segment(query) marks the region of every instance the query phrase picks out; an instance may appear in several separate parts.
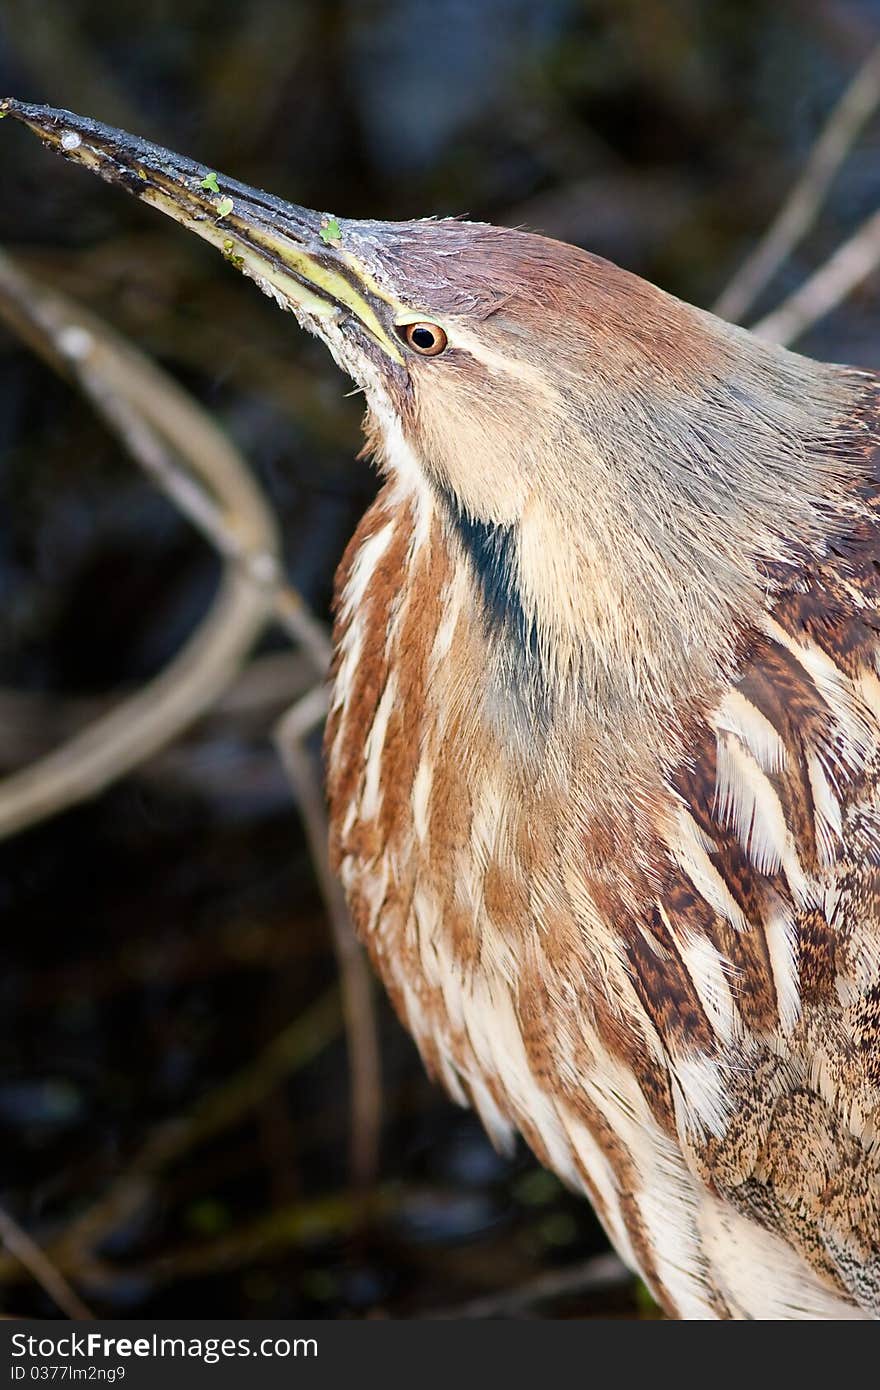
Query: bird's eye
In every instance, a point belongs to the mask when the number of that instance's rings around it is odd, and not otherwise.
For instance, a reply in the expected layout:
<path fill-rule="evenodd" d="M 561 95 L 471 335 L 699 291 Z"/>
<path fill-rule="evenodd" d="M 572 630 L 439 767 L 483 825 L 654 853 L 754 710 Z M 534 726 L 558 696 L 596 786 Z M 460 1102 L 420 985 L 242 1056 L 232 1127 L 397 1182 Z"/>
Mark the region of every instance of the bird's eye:
<path fill-rule="evenodd" d="M 447 345 L 447 336 L 443 329 L 437 325 L 429 322 L 417 322 L 400 326 L 398 331 L 406 344 L 414 351 L 420 355 L 427 356 L 436 356 L 443 352 Z"/>

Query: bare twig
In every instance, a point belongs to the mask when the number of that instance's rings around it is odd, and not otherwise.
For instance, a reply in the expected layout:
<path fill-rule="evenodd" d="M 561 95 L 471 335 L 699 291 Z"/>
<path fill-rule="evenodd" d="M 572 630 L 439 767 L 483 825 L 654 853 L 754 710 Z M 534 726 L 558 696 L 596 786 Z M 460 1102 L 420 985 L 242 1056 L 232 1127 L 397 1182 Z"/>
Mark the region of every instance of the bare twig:
<path fill-rule="evenodd" d="M 548 1271 L 514 1288 L 487 1295 L 456 1306 L 422 1314 L 430 1319 L 482 1319 L 517 1315 L 535 1304 L 549 1299 L 614 1289 L 633 1282 L 634 1277 L 615 1253 L 607 1252 L 561 1269 Z"/>
<path fill-rule="evenodd" d="M 322 674 L 330 658 L 327 637 L 292 590 L 282 584 L 275 521 L 237 453 L 216 427 L 172 381 L 102 324 L 55 293 L 38 287 L 5 259 L 0 262 L 0 307 L 54 365 L 74 376 L 130 452 L 227 560 L 226 582 L 217 606 L 178 658 L 153 682 L 47 755 L 0 783 L 0 837 L 96 792 L 161 748 L 214 702 L 229 683 L 270 610 L 307 651 Z M 369 972 L 352 932 L 341 891 L 329 868 L 321 790 L 299 737 L 323 718 L 327 705 L 322 683 L 291 710 L 286 726 L 290 735 L 280 746 L 302 812 L 318 877 L 328 910 L 341 977 L 352 1081 L 352 1172 L 360 1187 L 375 1179 L 381 1109 L 379 1048 Z"/>
<path fill-rule="evenodd" d="M 302 651 L 280 650 L 257 657 L 244 668 L 206 716 L 178 747 L 186 749 L 189 743 L 199 747 L 216 734 L 225 739 L 234 734 L 244 739 L 254 731 L 262 738 L 267 719 L 275 718 L 310 689 L 314 676 L 313 664 Z M 119 695 L 82 696 L 11 689 L 0 685 L 0 768 L 12 769 L 45 752 L 112 708 Z M 172 757 L 172 749 L 152 760 L 150 767 L 162 768 L 164 757 Z"/>
<path fill-rule="evenodd" d="M 350 1235 L 358 1229 L 363 1218 L 362 1203 L 349 1191 L 341 1191 L 306 1201 L 287 1204 L 262 1215 L 218 1238 L 169 1250 L 133 1268 L 132 1273 L 163 1285 L 186 1279 L 263 1262 L 304 1244 Z M 370 1193 L 370 1212 L 376 1218 L 399 1203 L 398 1193 L 389 1188 Z"/>
<path fill-rule="evenodd" d="M 293 593 L 281 592 L 278 536 L 274 519 L 236 450 L 209 418 L 165 374 L 89 314 L 24 276 L 5 256 L 0 259 L 0 310 L 53 365 L 73 376 L 132 453 L 228 560 L 220 591 L 201 626 L 166 670 L 141 690 L 58 749 L 0 783 L 0 838 L 96 793 L 169 742 L 217 699 L 233 678 L 277 602 L 284 625 L 306 646 L 321 671 L 327 666 L 327 639 Z"/>
<path fill-rule="evenodd" d="M 29 1235 L 4 1208 L 0 1205 L 0 1240 L 13 1257 L 17 1259 L 69 1319 L 76 1320 L 91 1320 L 94 1316 L 91 1310 L 81 1299 L 64 1276 Z"/>
<path fill-rule="evenodd" d="M 90 312 L 22 272 L 6 255 L 0 255 L 0 313 L 57 371 L 74 378 L 129 451 L 221 555 L 239 563 L 253 583 L 270 590 L 275 619 L 308 651 L 318 673 L 323 674 L 329 664 L 330 644 L 323 627 L 311 616 L 297 591 L 282 582 L 276 520 L 241 455 L 221 429 L 172 378 Z"/>
<path fill-rule="evenodd" d="M 782 208 L 758 244 L 717 300 L 713 312 L 732 321 L 740 321 L 814 222 L 835 176 L 849 151 L 880 102 L 880 45 L 877 45 L 847 87 L 828 119 L 813 148 L 803 172 Z"/>
<path fill-rule="evenodd" d="M 37 820 L 96 793 L 165 744 L 214 701 L 228 685 L 265 624 L 272 595 L 230 561 L 215 602 L 193 637 L 167 668 L 141 690 L 58 749 L 0 783 L 0 835 L 10 835 Z M 183 444 L 183 423 L 190 425 L 187 445 L 193 452 L 188 461 L 196 471 L 210 473 L 219 495 L 241 526 L 242 540 L 252 552 L 276 554 L 275 528 L 261 498 L 218 431 L 161 374 L 135 352 L 108 341 L 108 334 L 92 318 L 27 279 L 5 256 L 0 261 L 0 312 L 17 323 L 24 319 L 30 337 L 50 360 L 64 363 L 136 456 L 154 470 L 173 470 L 162 435 Z M 155 421 L 169 417 L 160 434 Z"/>
<path fill-rule="evenodd" d="M 104 1277 L 104 1266 L 94 1252 L 103 1239 L 141 1208 L 150 1197 L 159 1174 L 202 1143 L 240 1121 L 266 1098 L 286 1077 L 311 1062 L 339 1032 L 338 992 L 335 987 L 280 1032 L 254 1060 L 240 1069 L 209 1094 L 188 1115 L 157 1126 L 123 1172 L 87 1210 L 75 1218 L 46 1244 L 46 1255 L 58 1270 L 97 1280 Z M 21 1277 L 21 1270 L 16 1259 L 0 1256 L 0 1283 L 14 1283 Z"/>
<path fill-rule="evenodd" d="M 363 951 L 355 937 L 341 886 L 329 863 L 327 818 L 319 775 L 304 741 L 309 731 L 321 722 L 326 712 L 326 692 L 321 688 L 304 697 L 282 718 L 276 730 L 275 740 L 298 801 L 320 887 L 332 929 L 332 938 L 340 975 L 349 1064 L 350 1090 L 350 1159 L 353 1182 L 365 1190 L 375 1181 L 378 1164 L 382 1106 L 381 1058 L 372 977 Z"/>
<path fill-rule="evenodd" d="M 765 339 L 785 345 L 790 344 L 841 302 L 880 265 L 880 210 L 871 215 L 851 237 L 830 256 L 828 260 L 779 306 L 753 326 L 752 331 Z"/>

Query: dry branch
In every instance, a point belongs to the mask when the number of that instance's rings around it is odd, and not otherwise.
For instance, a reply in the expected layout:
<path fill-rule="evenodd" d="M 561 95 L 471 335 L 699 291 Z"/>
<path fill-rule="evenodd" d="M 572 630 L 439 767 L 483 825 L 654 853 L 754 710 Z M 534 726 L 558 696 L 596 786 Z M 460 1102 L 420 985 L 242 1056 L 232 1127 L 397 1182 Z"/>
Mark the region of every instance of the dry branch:
<path fill-rule="evenodd" d="M 789 297 L 752 327 L 752 331 L 763 338 L 785 345 L 790 344 L 839 304 L 880 265 L 880 210 L 871 215 L 850 239 L 845 242 Z"/>
<path fill-rule="evenodd" d="M 311 615 L 297 592 L 282 580 L 278 528 L 273 514 L 241 455 L 226 435 L 175 381 L 89 311 L 31 278 L 0 252 L 0 315 L 60 373 L 74 379 L 135 459 L 224 558 L 236 562 L 253 584 L 269 593 L 274 618 L 310 656 L 318 674 L 323 675 L 330 661 L 330 642 L 321 624 Z"/>
<path fill-rule="evenodd" d="M 559 1269 L 547 1271 L 520 1285 L 493 1293 L 447 1308 L 428 1312 L 424 1316 L 433 1319 L 481 1319 L 519 1316 L 536 1304 L 553 1298 L 572 1297 L 592 1292 L 604 1291 L 631 1284 L 634 1277 L 615 1253 L 610 1251 Z"/>
<path fill-rule="evenodd" d="M 309 1063 L 337 1036 L 339 1025 L 339 999 L 335 987 L 279 1033 L 255 1060 L 239 1070 L 204 1098 L 189 1115 L 158 1125 L 122 1173 L 114 1179 L 99 1199 L 46 1242 L 44 1254 L 57 1271 L 100 1284 L 112 1273 L 96 1253 L 98 1245 L 150 1200 L 157 1178 L 175 1162 L 212 1137 L 241 1121 L 285 1078 Z M 0 1284 L 16 1283 L 22 1276 L 22 1266 L 10 1255 L 0 1256 Z"/>
<path fill-rule="evenodd" d="M 853 145 L 880 102 L 880 45 L 877 45 L 849 84 L 829 117 L 812 150 L 802 174 L 774 221 L 713 306 L 715 313 L 734 322 L 741 321 L 754 302 L 813 224 L 835 176 Z"/>
<path fill-rule="evenodd" d="M 314 865 L 331 926 L 334 949 L 339 970 L 347 1040 L 350 1080 L 350 1165 L 354 1183 L 364 1191 L 374 1183 L 378 1166 L 382 1108 L 381 1060 L 372 979 L 366 957 L 355 936 L 342 888 L 330 865 L 328 828 L 323 794 L 318 773 L 305 741 L 308 733 L 322 721 L 326 712 L 326 693 L 322 688 L 305 696 L 280 720 L 275 738 L 302 815 Z"/>
<path fill-rule="evenodd" d="M 271 560 L 274 574 L 261 583 L 230 553 L 218 595 L 200 626 L 171 664 L 144 688 L 51 753 L 0 783 L 0 838 L 97 793 L 166 744 L 215 701 L 228 686 L 266 623 L 277 581 L 277 537 L 272 517 L 232 446 L 194 404 L 156 368 L 83 311 L 24 276 L 5 255 L 0 260 L 0 314 L 20 329 L 41 354 L 76 380 L 139 461 L 196 509 L 194 485 L 171 451 L 175 448 L 195 475 L 208 479 L 223 507 L 240 555 Z"/>
<path fill-rule="evenodd" d="M 164 1286 L 173 1282 L 242 1267 L 277 1258 L 286 1251 L 319 1241 L 349 1237 L 360 1227 L 363 1217 L 362 1205 L 357 1195 L 345 1191 L 279 1207 L 217 1238 L 172 1249 L 134 1267 L 132 1273 Z M 389 1188 L 371 1193 L 369 1208 L 371 1215 L 377 1219 L 400 1203 L 399 1193 Z"/>
<path fill-rule="evenodd" d="M 94 1316 L 91 1310 L 82 1300 L 64 1276 L 29 1235 L 4 1208 L 0 1206 L 0 1242 L 43 1289 L 67 1317 L 74 1320 L 90 1320 Z"/>
<path fill-rule="evenodd" d="M 314 665 L 301 650 L 280 650 L 255 657 L 239 673 L 234 682 L 200 722 L 197 729 L 152 759 L 146 770 L 148 775 L 161 774 L 164 768 L 194 747 L 197 751 L 216 734 L 222 738 L 264 736 L 267 721 L 276 718 L 312 688 Z M 90 722 L 108 712 L 125 692 L 95 696 L 65 695 L 40 691 L 24 691 L 0 686 L 0 769 L 17 768 L 82 730 Z"/>
<path fill-rule="evenodd" d="M 282 582 L 278 533 L 274 518 L 243 461 L 228 439 L 171 379 L 98 320 L 58 294 L 38 285 L 4 256 L 0 261 L 0 313 L 58 370 L 74 378 L 125 447 L 226 560 L 224 580 L 213 608 L 180 654 L 155 680 L 52 752 L 0 782 L 0 838 L 99 791 L 161 749 L 218 700 L 232 680 L 271 613 L 301 645 L 322 677 L 329 663 L 329 639 L 293 590 Z M 301 739 L 325 714 L 326 698 L 322 681 L 291 710 L 282 749 L 294 792 L 298 795 L 316 870 L 329 915 L 341 979 L 351 1073 L 351 1146 L 353 1179 L 362 1188 L 375 1178 L 381 1117 L 381 1075 L 378 1036 L 369 971 L 351 929 L 341 891 L 330 871 L 321 791 Z"/>

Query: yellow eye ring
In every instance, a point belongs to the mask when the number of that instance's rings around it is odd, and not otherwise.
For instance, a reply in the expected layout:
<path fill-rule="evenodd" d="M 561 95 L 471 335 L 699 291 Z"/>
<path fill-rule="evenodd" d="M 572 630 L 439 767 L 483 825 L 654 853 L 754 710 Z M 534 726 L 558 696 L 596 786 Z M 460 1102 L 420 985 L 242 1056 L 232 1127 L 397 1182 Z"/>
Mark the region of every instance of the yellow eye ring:
<path fill-rule="evenodd" d="M 443 352 L 447 345 L 448 340 L 445 332 L 439 325 L 425 321 L 402 325 L 397 329 L 405 343 L 413 351 L 422 356 L 436 356 Z"/>

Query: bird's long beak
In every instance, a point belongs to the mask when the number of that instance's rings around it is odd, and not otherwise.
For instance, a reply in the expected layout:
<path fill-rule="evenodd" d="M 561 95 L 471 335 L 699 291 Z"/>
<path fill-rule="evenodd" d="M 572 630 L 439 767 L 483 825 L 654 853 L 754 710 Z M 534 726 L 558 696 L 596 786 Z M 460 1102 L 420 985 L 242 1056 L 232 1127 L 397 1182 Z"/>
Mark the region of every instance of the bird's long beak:
<path fill-rule="evenodd" d="M 217 247 L 228 261 L 286 306 L 317 319 L 354 315 L 388 356 L 398 363 L 403 361 L 399 348 L 386 331 L 377 312 L 382 302 L 393 303 L 344 243 L 345 233 L 336 218 L 323 216 L 226 177 L 209 168 L 138 137 L 68 111 L 6 99 L 0 101 L 0 116 L 11 116 L 35 132 L 44 145 L 131 192 Z"/>

